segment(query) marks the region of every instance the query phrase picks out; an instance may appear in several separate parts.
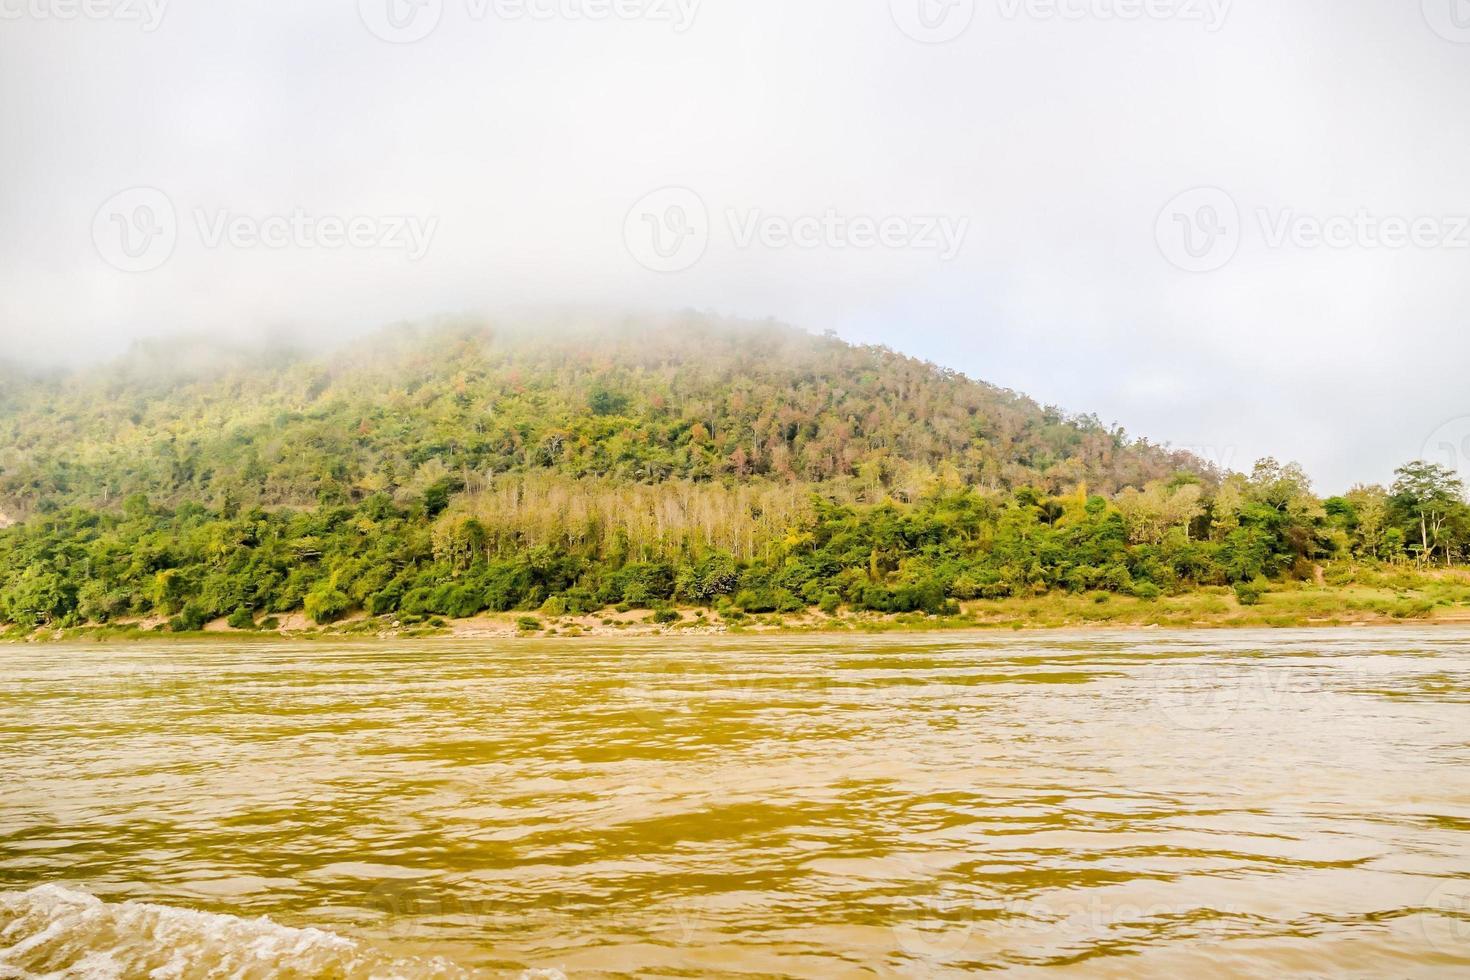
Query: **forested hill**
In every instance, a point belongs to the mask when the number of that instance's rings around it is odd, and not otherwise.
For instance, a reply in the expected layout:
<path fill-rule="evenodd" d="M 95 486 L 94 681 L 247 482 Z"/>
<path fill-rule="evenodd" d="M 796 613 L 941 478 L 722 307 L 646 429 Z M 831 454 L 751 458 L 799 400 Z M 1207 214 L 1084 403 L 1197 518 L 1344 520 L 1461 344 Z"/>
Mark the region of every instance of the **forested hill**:
<path fill-rule="evenodd" d="M 1118 593 L 1146 603 L 1195 589 L 1235 589 L 1240 604 L 1256 604 L 1272 579 L 1317 580 L 1327 563 L 1366 565 L 1452 563 L 1470 553 L 1470 512 L 1457 474 L 1421 461 L 1402 467 L 1392 488 L 1362 487 L 1323 502 L 1300 467 L 1263 459 L 1250 474 L 1214 475 L 1190 456 L 1130 441 L 1090 419 L 1070 419 L 1020 396 L 884 350 L 856 347 L 785 328 L 685 317 L 615 324 L 453 325 L 394 330 L 326 356 L 179 343 L 144 345 L 112 366 L 50 377 L 0 376 L 0 523 L 19 522 L 0 530 L 0 636 L 28 636 L 39 627 L 292 629 L 301 619 L 357 630 L 438 629 L 446 619 L 519 611 L 560 618 L 642 607 L 660 622 L 682 621 L 679 605 L 714 613 L 723 627 L 751 614 L 957 615 L 964 604 L 1089 591 L 1102 606 Z"/>
<path fill-rule="evenodd" d="M 141 493 L 157 505 L 199 504 L 213 508 L 347 505 L 382 493 L 405 502 L 432 489 L 440 493 L 484 490 L 500 474 L 540 474 L 644 486 L 667 482 L 841 485 L 857 495 L 906 497 L 939 475 L 973 487 L 1063 492 L 1081 485 L 1106 494 L 1185 471 L 1212 477 L 1196 458 L 1129 439 L 1092 418 L 1071 418 L 1019 395 L 881 348 L 859 347 L 770 323 L 731 322 L 691 315 L 621 321 L 397 327 L 330 354 L 224 350 L 204 343 L 154 342 L 109 365 L 42 377 L 0 367 L 0 512 L 16 520 L 73 506 L 107 511 Z"/>

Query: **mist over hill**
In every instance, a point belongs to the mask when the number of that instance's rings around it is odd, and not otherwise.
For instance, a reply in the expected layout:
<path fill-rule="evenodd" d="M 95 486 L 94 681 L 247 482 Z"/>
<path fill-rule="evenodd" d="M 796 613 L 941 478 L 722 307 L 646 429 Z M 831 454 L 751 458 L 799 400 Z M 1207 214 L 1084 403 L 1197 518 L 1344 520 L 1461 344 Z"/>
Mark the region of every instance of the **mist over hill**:
<path fill-rule="evenodd" d="M 41 626 L 279 629 L 281 620 L 363 630 L 443 629 L 445 620 L 521 611 L 562 618 L 641 608 L 677 623 L 677 605 L 704 610 L 688 623 L 723 628 L 749 614 L 962 615 L 962 603 L 1090 592 L 1142 600 L 1234 585 L 1242 605 L 1256 602 L 1270 579 L 1318 580 L 1327 561 L 1453 563 L 1470 549 L 1470 513 L 1454 475 L 1425 463 L 1406 464 L 1393 488 L 1365 487 L 1323 502 L 1299 466 L 1262 459 L 1249 474 L 1216 474 L 1196 459 L 884 348 L 858 347 L 784 326 L 687 314 L 617 320 L 559 317 L 399 326 L 335 351 L 183 339 L 140 344 L 118 361 L 95 369 L 7 376 L 0 403 L 0 601 L 0 625 L 23 636 Z"/>
<path fill-rule="evenodd" d="M 1017 394 L 883 348 L 854 346 L 778 324 L 683 314 L 619 319 L 550 317 L 501 322 L 453 320 L 393 327 L 339 350 L 230 346 L 202 338 L 145 342 L 109 365 L 38 375 L 7 369 L 0 400 L 0 510 L 16 517 L 72 505 L 107 508 L 136 493 L 165 504 L 292 506 L 349 503 L 379 493 L 406 497 L 447 478 L 456 491 L 481 489 L 498 474 L 538 472 L 643 485 L 678 479 L 729 485 L 747 480 L 834 485 L 858 495 L 909 497 L 939 473 L 957 484 L 996 489 L 1032 486 L 1049 493 L 1085 486 L 1106 494 L 1185 471 L 1213 480 L 1218 476 L 1194 456 L 1132 439 L 1092 417 L 1069 416 Z"/>

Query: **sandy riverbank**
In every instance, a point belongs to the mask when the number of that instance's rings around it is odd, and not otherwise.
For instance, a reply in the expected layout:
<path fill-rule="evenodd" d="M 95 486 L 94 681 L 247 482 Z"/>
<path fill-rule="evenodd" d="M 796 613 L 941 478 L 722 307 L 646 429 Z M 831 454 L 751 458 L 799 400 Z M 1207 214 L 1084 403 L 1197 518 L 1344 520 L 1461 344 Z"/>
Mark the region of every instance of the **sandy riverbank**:
<path fill-rule="evenodd" d="M 354 615 L 326 626 L 312 623 L 299 613 L 279 616 L 267 629 L 232 630 L 223 619 L 209 623 L 203 633 L 170 633 L 167 621 L 157 617 L 108 625 L 28 631 L 11 629 L 4 637 L 12 641 L 39 641 L 88 638 L 143 639 L 205 636 L 226 639 L 297 637 L 444 637 L 458 639 L 532 637 L 634 637 L 745 633 L 925 632 L 972 629 L 1145 628 L 1280 628 L 1413 625 L 1470 625 L 1470 595 L 1429 589 L 1420 590 L 1305 584 L 1278 587 L 1262 596 L 1257 604 L 1243 605 L 1230 590 L 1212 589 L 1150 599 L 1099 593 L 964 602 L 959 615 L 938 617 L 839 610 L 831 615 L 812 609 L 798 613 L 753 615 L 692 608 L 665 610 L 661 615 L 647 609 L 607 609 L 594 614 L 552 616 L 536 612 L 519 612 L 454 619 Z"/>

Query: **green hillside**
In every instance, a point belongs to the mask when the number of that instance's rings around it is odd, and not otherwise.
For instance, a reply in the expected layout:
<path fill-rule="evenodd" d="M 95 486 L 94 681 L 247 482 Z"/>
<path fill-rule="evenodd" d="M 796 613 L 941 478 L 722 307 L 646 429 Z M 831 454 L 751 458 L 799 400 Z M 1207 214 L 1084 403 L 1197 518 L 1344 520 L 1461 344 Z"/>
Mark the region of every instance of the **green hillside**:
<path fill-rule="evenodd" d="M 1458 557 L 1463 508 L 1441 512 L 1417 543 L 1425 507 L 1458 492 L 1434 472 L 1426 485 L 1318 501 L 1300 470 L 1266 461 L 1250 477 L 1217 475 L 1191 456 L 1130 440 L 1090 418 L 1071 418 L 1016 394 L 910 358 L 784 327 L 687 316 L 617 322 L 452 323 L 391 330 L 331 353 L 235 349 L 177 341 L 141 345 L 115 364 L 69 373 L 0 375 L 0 514 L 16 525 L 0 532 L 0 619 L 22 628 L 161 616 L 185 630 L 226 615 L 243 628 L 269 616 L 303 611 L 318 622 L 368 614 L 401 621 L 519 609 L 590 611 L 608 606 L 717 605 L 755 612 L 815 607 L 941 613 L 968 599 L 1096 590 L 1141 596 L 1311 572 L 1313 562 L 1341 558 Z"/>
<path fill-rule="evenodd" d="M 1089 419 L 1071 419 L 1012 393 L 885 350 L 855 347 L 781 326 L 725 323 L 694 316 L 650 322 L 397 329 L 326 355 L 221 351 L 159 341 L 103 369 L 8 386 L 0 405 L 0 509 L 16 517 L 74 504 L 103 507 L 140 492 L 157 502 L 290 506 L 349 503 L 383 491 L 400 497 L 449 475 L 472 488 L 499 474 L 536 472 L 646 484 L 675 479 L 710 481 L 846 482 L 901 491 L 936 467 L 950 468 L 964 483 L 995 488 L 1035 485 L 1054 492 L 1083 482 L 1106 493 L 1200 466 L 1186 456 L 1133 442 Z"/>

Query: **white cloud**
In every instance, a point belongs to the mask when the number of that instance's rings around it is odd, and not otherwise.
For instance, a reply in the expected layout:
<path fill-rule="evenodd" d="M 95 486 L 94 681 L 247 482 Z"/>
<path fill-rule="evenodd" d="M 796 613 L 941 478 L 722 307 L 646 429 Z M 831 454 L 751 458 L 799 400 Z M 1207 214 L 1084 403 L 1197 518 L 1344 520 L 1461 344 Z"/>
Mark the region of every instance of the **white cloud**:
<path fill-rule="evenodd" d="M 26 15 L 0 25 L 0 342 L 13 355 L 76 358 L 119 349 L 130 336 L 194 329 L 342 334 L 409 316 L 537 303 L 704 308 L 784 320 L 910 351 L 1165 442 L 1229 450 L 1240 467 L 1258 453 L 1302 460 L 1326 490 L 1384 478 L 1446 420 L 1470 415 L 1463 383 L 1470 252 L 1274 247 L 1254 220 L 1259 208 L 1325 220 L 1360 210 L 1406 218 L 1468 214 L 1470 48 L 1440 36 L 1415 4 L 1213 4 L 1219 29 L 1183 16 L 1103 17 L 1123 3 L 1044 4 L 878 2 L 715 0 L 628 4 L 604 18 L 570 0 L 542 3 L 550 17 L 513 16 L 470 0 L 441 0 L 435 27 L 416 43 L 389 43 L 367 26 L 406 22 L 360 16 L 355 3 L 265 1 L 251 4 L 167 5 L 153 31 L 120 18 L 65 21 Z M 438 222 L 427 249 L 355 248 L 209 246 L 191 215 L 228 213 L 258 227 L 299 211 L 334 222 L 397 217 Z M 959 253 L 841 240 L 843 247 L 746 246 L 725 226 L 727 214 L 758 212 L 800 232 L 811 218 L 836 213 L 848 227 L 930 216 L 969 221 Z M 1183 190 L 1220 187 L 1239 204 L 1243 225 L 1235 258 L 1208 274 L 1170 265 L 1155 239 L 1160 210 Z M 102 203 L 137 186 L 162 189 L 178 211 L 177 242 L 163 263 L 144 272 L 121 272 L 92 241 Z M 713 223 L 698 261 L 673 273 L 650 268 L 624 240 L 631 207 L 667 186 L 694 190 Z"/>

